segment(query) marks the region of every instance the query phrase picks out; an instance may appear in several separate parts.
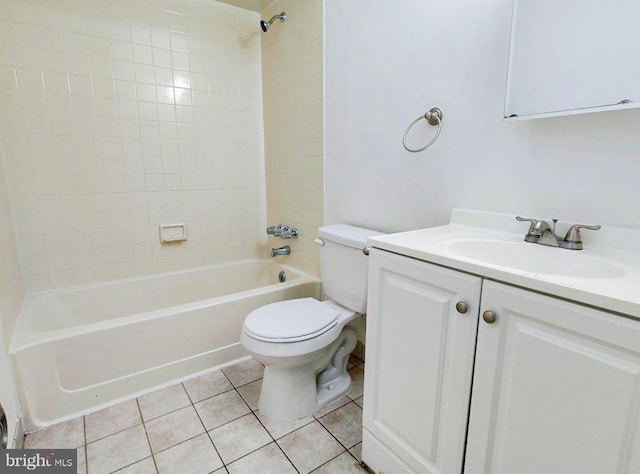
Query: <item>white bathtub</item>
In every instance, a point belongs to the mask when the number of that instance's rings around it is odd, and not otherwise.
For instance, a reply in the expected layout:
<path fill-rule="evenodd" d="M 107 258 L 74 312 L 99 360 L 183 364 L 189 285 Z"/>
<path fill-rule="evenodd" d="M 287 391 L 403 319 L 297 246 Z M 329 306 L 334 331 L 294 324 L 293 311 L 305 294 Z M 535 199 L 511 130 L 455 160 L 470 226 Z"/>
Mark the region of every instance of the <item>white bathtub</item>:
<path fill-rule="evenodd" d="M 20 389 L 27 428 L 31 429 L 61 421 L 166 384 L 233 361 L 246 355 L 240 343 L 241 326 L 245 316 L 252 310 L 267 303 L 306 296 L 318 297 L 320 281 L 292 268 L 261 260 L 246 260 L 216 266 L 146 277 L 135 278 L 35 294 L 27 297 L 10 348 Z M 286 283 L 279 282 L 278 273 L 284 270 L 287 276 Z"/>

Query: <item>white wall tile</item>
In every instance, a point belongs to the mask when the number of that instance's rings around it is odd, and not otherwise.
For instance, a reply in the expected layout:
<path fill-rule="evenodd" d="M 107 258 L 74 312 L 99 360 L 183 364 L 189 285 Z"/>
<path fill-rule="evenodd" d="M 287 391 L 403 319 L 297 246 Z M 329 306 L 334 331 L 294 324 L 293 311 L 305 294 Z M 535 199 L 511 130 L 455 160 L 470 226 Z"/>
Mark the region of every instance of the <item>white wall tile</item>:
<path fill-rule="evenodd" d="M 322 223 L 323 196 L 322 103 L 323 88 L 322 11 L 322 0 L 297 1 L 293 0 L 279 0 L 260 14 L 266 18 L 285 10 L 289 16 L 287 22 L 270 30 L 268 35 L 263 35 L 262 63 L 265 127 L 265 153 L 268 220 L 270 225 L 282 224 L 297 226 L 301 236 L 291 243 L 292 253 L 287 262 L 312 274 L 319 275 L 319 252 L 313 241 L 316 237 L 317 229 Z M 211 76 L 209 86 L 218 90 L 222 85 L 234 111 L 227 114 L 229 124 L 237 128 L 253 118 L 245 114 L 246 102 L 260 86 L 253 81 L 250 68 L 239 66 L 237 76 L 225 76 L 223 82 Z M 273 239 L 269 242 L 277 247 L 281 241 Z"/>
<path fill-rule="evenodd" d="M 262 134 L 262 97 L 253 90 L 238 87 L 241 70 L 250 84 L 261 84 L 261 37 L 256 34 L 257 14 L 212 1 L 172 0 L 170 10 L 165 0 L 135 0 L 122 9 L 122 4 L 104 0 L 65 3 L 65 10 L 54 2 L 5 0 L 0 1 L 0 133 L 2 137 L 25 285 L 31 291 L 175 269 L 253 256 L 264 241 L 260 232 L 266 223 Z M 192 237 L 185 245 L 165 247 L 158 243 L 157 225 L 169 221 L 186 222 Z M 213 249 L 201 239 L 206 222 L 213 238 L 233 228 L 240 234 L 219 239 Z M 252 160 L 238 167 L 228 162 L 232 150 L 248 146 L 245 157 Z M 222 95 L 222 73 L 231 81 L 233 100 Z M 242 212 L 203 212 L 203 208 L 228 209 L 238 205 Z M 194 98 L 194 87 L 205 94 Z"/>

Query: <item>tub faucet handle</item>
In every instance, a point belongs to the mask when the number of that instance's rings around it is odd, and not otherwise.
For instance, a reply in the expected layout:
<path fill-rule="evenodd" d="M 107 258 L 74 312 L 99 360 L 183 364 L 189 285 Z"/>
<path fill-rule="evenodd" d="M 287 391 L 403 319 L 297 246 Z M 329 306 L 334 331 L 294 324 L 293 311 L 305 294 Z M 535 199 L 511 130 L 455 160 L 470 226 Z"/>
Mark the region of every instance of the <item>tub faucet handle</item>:
<path fill-rule="evenodd" d="M 279 236 L 282 232 L 284 228 L 285 227 L 280 224 L 279 224 L 275 226 L 270 226 L 266 228 L 266 232 L 268 235 L 272 235 Z"/>
<path fill-rule="evenodd" d="M 290 228 L 285 226 L 283 230 L 279 236 L 283 239 L 289 239 L 294 238 L 292 239 L 297 239 L 298 235 L 298 230 L 295 228 Z"/>

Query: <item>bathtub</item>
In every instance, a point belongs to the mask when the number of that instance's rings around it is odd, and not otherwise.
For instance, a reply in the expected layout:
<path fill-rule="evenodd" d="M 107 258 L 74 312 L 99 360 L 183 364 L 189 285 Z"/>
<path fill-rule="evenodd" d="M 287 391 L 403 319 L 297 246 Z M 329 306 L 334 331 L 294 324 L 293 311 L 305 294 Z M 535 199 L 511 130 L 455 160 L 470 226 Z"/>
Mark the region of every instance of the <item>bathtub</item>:
<path fill-rule="evenodd" d="M 193 375 L 234 361 L 247 355 L 239 342 L 243 318 L 252 310 L 267 303 L 308 296 L 319 297 L 320 280 L 283 265 L 261 260 L 244 260 L 226 264 L 39 293 L 27 296 L 9 349 L 15 368 L 27 429 L 53 424 Z M 286 282 L 279 282 L 280 271 L 286 272 Z"/>

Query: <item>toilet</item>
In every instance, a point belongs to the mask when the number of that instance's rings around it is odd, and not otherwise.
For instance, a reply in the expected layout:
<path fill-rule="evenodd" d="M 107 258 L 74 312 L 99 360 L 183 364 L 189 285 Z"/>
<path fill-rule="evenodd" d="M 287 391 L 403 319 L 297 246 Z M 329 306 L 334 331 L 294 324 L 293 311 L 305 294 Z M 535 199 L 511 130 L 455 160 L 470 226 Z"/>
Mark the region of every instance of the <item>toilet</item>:
<path fill-rule="evenodd" d="M 241 339 L 243 346 L 253 357 L 265 365 L 265 369 L 259 403 L 260 412 L 267 417 L 282 420 L 291 420 L 313 414 L 328 404 L 346 394 L 351 388 L 351 379 L 346 369 L 349 356 L 357 344 L 357 334 L 351 324 L 366 313 L 368 256 L 367 238 L 383 234 L 377 231 L 346 225 L 330 225 L 319 228 L 317 242 L 320 246 L 320 262 L 324 294 L 330 299 L 322 302 L 312 298 L 293 299 L 265 305 L 251 312 L 244 321 Z"/>

